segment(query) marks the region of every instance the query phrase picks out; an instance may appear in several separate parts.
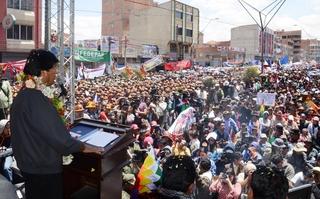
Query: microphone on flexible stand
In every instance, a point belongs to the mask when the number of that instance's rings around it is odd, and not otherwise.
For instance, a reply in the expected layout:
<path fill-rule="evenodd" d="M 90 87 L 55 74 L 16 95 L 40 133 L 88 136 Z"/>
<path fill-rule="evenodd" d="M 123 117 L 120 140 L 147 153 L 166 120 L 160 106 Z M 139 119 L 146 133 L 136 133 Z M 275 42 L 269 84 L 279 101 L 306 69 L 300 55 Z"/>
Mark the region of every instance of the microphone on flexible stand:
<path fill-rule="evenodd" d="M 68 92 L 66 88 L 64 86 L 64 80 L 60 77 L 57 78 L 57 83 L 60 88 L 61 91 L 58 97 L 60 98 L 61 97 L 67 96 Z"/>

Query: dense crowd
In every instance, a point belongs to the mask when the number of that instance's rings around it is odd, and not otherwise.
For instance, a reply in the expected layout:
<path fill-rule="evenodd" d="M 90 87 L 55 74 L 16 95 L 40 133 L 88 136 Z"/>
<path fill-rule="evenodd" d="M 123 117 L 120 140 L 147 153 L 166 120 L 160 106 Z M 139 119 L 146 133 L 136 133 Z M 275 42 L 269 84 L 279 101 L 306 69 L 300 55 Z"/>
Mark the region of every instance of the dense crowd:
<path fill-rule="evenodd" d="M 319 131 L 320 77 L 309 72 L 314 69 L 301 66 L 289 70 L 277 69 L 245 81 L 241 78 L 245 68 L 209 71 L 202 68 L 196 68 L 183 72 L 150 72 L 145 79 L 125 79 L 119 76 L 104 76 L 89 80 L 85 79 L 78 82 L 76 89 L 76 118 L 87 118 L 109 122 L 129 125 L 136 140 L 128 151 L 133 161 L 123 169 L 123 197 L 142 198 L 184 198 L 215 198 L 224 199 L 249 198 L 253 193 L 254 198 L 267 198 L 280 199 L 285 198 L 289 188 L 298 187 L 304 184 L 312 184 L 312 193 L 314 198 L 320 198 L 320 135 Z M 146 158 L 151 152 L 162 169 L 161 182 L 150 181 L 147 191 L 141 191 L 137 185 L 141 179 L 137 176 Z M 276 100 L 274 106 L 256 105 L 257 92 L 276 93 Z M 177 122 L 182 114 L 191 110 L 192 118 L 187 121 Z"/>
<path fill-rule="evenodd" d="M 139 171 L 150 148 L 154 149 L 157 160 L 164 168 L 168 157 L 185 155 L 189 156 L 193 161 L 197 169 L 196 182 L 196 190 L 190 195 L 199 198 L 233 198 L 246 197 L 252 172 L 261 167 L 275 168 L 283 173 L 287 180 L 280 185 L 284 190 L 309 183 L 314 183 L 313 192 L 315 198 L 320 198 L 320 192 L 318 186 L 320 166 L 320 143 L 318 106 L 320 102 L 319 77 L 308 73 L 313 69 L 302 66 L 288 70 L 277 69 L 244 82 L 242 78 L 243 69 L 216 71 L 209 71 L 199 68 L 183 73 L 151 73 L 143 80 L 125 80 L 119 77 L 103 77 L 92 80 L 82 80 L 78 83 L 76 97 L 77 104 L 76 109 L 77 117 L 82 117 L 130 125 L 136 138 L 136 142 L 130 151 L 132 157 L 132 164 L 124 170 L 125 185 L 135 184 Z M 184 128 L 176 128 L 173 132 L 168 130 L 181 113 L 189 107 L 194 107 L 194 120 L 191 125 Z M 276 93 L 276 101 L 274 105 L 269 107 L 256 105 L 257 92 Z M 172 194 L 162 190 L 166 188 L 181 192 L 186 189 L 183 184 L 172 186 L 178 182 L 174 181 L 162 187 L 161 195 Z M 135 186 L 123 186 L 126 193 L 132 196 Z"/>

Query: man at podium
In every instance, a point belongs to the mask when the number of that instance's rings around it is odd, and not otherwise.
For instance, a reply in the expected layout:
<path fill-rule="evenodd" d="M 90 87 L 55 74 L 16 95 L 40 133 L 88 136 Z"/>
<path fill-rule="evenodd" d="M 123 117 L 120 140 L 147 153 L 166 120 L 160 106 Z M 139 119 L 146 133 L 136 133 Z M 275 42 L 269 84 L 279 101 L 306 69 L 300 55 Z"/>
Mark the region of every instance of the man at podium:
<path fill-rule="evenodd" d="M 86 145 L 79 141 L 72 138 L 68 132 L 61 117 L 52 102 L 49 86 L 53 85 L 56 77 L 58 60 L 52 53 L 46 50 L 38 49 L 31 51 L 27 59 L 24 71 L 23 85 L 16 98 L 14 99 L 11 110 L 11 121 L 12 145 L 17 164 L 25 179 L 26 199 L 63 199 L 62 156 L 81 151 L 87 153 L 99 153 L 100 149 Z"/>

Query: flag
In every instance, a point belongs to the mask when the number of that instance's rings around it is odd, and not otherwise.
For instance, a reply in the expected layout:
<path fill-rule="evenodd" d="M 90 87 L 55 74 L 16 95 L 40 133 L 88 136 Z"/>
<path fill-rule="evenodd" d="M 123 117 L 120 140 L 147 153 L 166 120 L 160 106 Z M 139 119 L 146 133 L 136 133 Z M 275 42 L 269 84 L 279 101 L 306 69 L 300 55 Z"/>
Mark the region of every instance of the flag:
<path fill-rule="evenodd" d="M 143 63 L 140 68 L 140 73 L 142 77 L 145 77 L 147 75 L 147 71 L 146 73 Z"/>
<path fill-rule="evenodd" d="M 279 61 L 280 66 L 283 65 L 290 63 L 289 62 L 289 58 L 286 54 L 285 56 L 281 57 Z"/>
<path fill-rule="evenodd" d="M 157 184 L 159 184 L 161 179 L 162 174 L 162 170 L 156 160 L 154 150 L 152 147 L 150 151 L 149 151 L 147 156 L 137 176 L 136 188 L 138 189 L 139 194 L 145 193 L 149 193 L 157 188 Z"/>
<path fill-rule="evenodd" d="M 182 111 L 174 122 L 167 131 L 171 134 L 179 134 L 184 132 L 185 130 L 189 130 L 190 126 L 194 123 L 196 122 L 195 119 L 195 109 L 192 107 L 190 107 L 183 111 Z"/>
<path fill-rule="evenodd" d="M 260 106 L 259 112 L 259 116 L 262 117 L 263 117 L 263 112 L 264 114 L 265 110 L 264 100 L 262 100 L 262 102 Z"/>
<path fill-rule="evenodd" d="M 125 71 L 129 78 L 133 75 L 133 71 L 132 71 L 131 67 L 127 66 L 125 66 Z"/>
<path fill-rule="evenodd" d="M 307 99 L 306 102 L 306 103 L 308 107 L 313 109 L 317 115 L 318 113 L 319 108 L 311 99 Z"/>
<path fill-rule="evenodd" d="M 260 117 L 263 117 L 263 113 L 265 112 L 265 105 L 263 104 L 259 106 L 261 107 L 260 108 L 259 113 Z"/>

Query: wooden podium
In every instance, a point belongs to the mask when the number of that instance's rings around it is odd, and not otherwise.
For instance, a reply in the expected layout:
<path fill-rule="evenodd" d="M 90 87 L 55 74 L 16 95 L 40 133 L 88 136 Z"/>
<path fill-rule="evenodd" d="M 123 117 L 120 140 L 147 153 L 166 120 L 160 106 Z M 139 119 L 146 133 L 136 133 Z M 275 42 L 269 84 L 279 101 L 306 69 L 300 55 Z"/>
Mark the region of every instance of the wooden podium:
<path fill-rule="evenodd" d="M 130 158 L 127 152 L 128 145 L 134 141 L 132 134 L 128 126 L 107 123 L 99 121 L 84 119 L 82 119 L 75 122 L 71 129 L 79 125 L 102 129 L 106 132 L 115 133 L 120 136 L 110 144 L 104 147 L 104 151 L 101 155 L 80 153 L 73 154 L 74 158 L 71 164 L 64 167 L 63 173 L 64 183 L 64 199 L 80 199 L 84 198 L 89 199 L 120 199 L 122 192 L 122 167 L 130 162 Z"/>

